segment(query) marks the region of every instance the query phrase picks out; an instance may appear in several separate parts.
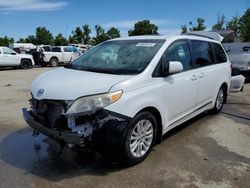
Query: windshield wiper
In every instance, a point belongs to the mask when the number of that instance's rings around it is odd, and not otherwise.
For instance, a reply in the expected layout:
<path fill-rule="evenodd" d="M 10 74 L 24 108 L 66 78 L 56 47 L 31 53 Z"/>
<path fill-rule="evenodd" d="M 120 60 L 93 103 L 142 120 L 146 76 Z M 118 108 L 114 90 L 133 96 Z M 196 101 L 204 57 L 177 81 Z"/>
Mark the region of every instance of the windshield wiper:
<path fill-rule="evenodd" d="M 114 74 L 118 74 L 118 72 L 114 70 L 110 69 L 97 68 L 89 67 L 82 67 L 84 68 L 80 68 L 80 70 L 93 72 L 104 73 Z"/>
<path fill-rule="evenodd" d="M 72 68 L 72 63 L 68 63 L 68 64 L 62 66 L 65 68 Z"/>

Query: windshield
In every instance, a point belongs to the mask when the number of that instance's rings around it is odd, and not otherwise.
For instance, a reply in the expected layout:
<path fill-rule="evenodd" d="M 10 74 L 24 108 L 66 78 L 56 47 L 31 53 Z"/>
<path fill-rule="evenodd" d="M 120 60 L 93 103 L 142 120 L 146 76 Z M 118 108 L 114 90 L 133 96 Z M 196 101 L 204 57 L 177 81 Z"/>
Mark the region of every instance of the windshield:
<path fill-rule="evenodd" d="M 115 74 L 137 74 L 142 72 L 147 66 L 151 61 L 164 42 L 164 40 L 122 40 L 118 41 L 109 41 L 102 44 L 98 46 L 87 52 L 77 59 L 71 64 L 67 68 L 97 72 Z"/>

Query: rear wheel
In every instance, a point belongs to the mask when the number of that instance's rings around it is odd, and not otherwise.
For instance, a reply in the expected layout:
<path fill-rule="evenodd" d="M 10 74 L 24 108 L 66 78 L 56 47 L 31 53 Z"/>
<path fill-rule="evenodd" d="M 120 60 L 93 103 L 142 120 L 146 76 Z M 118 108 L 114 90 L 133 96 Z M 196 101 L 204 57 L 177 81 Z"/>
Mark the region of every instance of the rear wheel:
<path fill-rule="evenodd" d="M 56 58 L 51 58 L 50 61 L 50 66 L 54 67 L 58 66 L 58 59 Z"/>
<path fill-rule="evenodd" d="M 21 69 L 27 69 L 31 68 L 32 64 L 29 60 L 22 60 L 20 66 Z"/>
<path fill-rule="evenodd" d="M 213 109 L 209 111 L 213 114 L 216 114 L 220 112 L 223 107 L 224 101 L 225 103 L 226 95 L 226 90 L 223 86 L 219 89 L 216 99 L 215 104 Z"/>

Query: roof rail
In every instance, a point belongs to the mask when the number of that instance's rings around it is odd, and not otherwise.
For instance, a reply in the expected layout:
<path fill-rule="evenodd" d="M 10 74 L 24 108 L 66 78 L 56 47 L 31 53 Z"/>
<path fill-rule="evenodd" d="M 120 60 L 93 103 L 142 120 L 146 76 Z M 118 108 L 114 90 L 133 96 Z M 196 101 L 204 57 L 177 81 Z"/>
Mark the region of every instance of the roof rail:
<path fill-rule="evenodd" d="M 193 31 L 195 32 L 191 32 L 180 34 L 183 35 L 187 35 L 196 36 L 203 37 L 214 40 L 221 42 L 224 38 L 222 36 L 215 32 L 203 31 Z"/>
<path fill-rule="evenodd" d="M 202 34 L 188 33 L 183 33 L 180 35 L 186 35 L 197 36 L 206 38 L 214 40 L 212 37 L 202 35 Z"/>

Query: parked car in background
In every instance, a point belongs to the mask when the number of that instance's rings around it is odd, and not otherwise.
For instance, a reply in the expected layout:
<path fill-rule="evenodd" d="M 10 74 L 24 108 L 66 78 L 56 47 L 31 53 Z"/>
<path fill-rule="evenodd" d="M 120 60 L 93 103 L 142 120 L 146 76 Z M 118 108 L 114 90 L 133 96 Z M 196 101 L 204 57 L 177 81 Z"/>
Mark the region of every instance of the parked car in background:
<path fill-rule="evenodd" d="M 76 59 L 75 55 L 71 48 L 68 46 L 55 46 L 51 48 L 51 51 L 45 51 L 41 54 L 43 54 L 43 64 L 45 65 L 49 65 L 53 67 L 60 65 L 58 64 L 63 64 L 68 63 Z"/>
<path fill-rule="evenodd" d="M 108 63 L 117 59 L 117 55 L 118 53 L 113 49 L 105 49 L 102 53 L 102 54 L 101 58 Z"/>
<path fill-rule="evenodd" d="M 69 46 L 71 46 L 79 48 L 79 50 L 83 53 L 89 50 L 89 48 L 90 50 L 92 46 L 91 45 L 79 44 L 69 44 Z"/>
<path fill-rule="evenodd" d="M 32 56 L 28 54 L 19 54 L 12 50 L 12 49 L 5 47 L 0 47 L 0 66 L 3 67 L 19 67 L 25 69 L 30 68 L 34 65 L 34 61 Z"/>
<path fill-rule="evenodd" d="M 245 52 L 243 53 L 228 53 L 228 56 L 232 64 L 232 67 L 237 69 L 240 71 L 240 75 L 241 74 L 245 77 L 247 82 L 249 82 L 250 80 L 250 54 L 249 52 Z"/>
<path fill-rule="evenodd" d="M 135 164 L 145 160 L 155 143 L 160 143 L 163 135 L 170 130 L 197 115 L 208 110 L 213 114 L 219 113 L 227 99 L 231 78 L 231 65 L 220 42 L 208 38 L 188 35 L 169 36 L 140 36 L 114 39 L 103 43 L 85 53 L 73 62 L 64 67 L 52 70 L 41 75 L 32 82 L 31 89 L 32 97 L 30 111 L 23 109 L 24 120 L 34 129 L 35 134 L 41 133 L 70 146 L 86 147 L 95 146 L 105 153 L 116 157 L 129 164 Z M 107 57 L 107 51 L 112 51 L 112 57 L 108 63 L 103 57 Z"/>
<path fill-rule="evenodd" d="M 9 49 L 10 48 L 19 54 L 25 54 L 31 50 L 31 49 L 35 49 L 36 47 L 36 45 L 34 45 L 31 43 L 12 43 L 9 45 Z"/>

